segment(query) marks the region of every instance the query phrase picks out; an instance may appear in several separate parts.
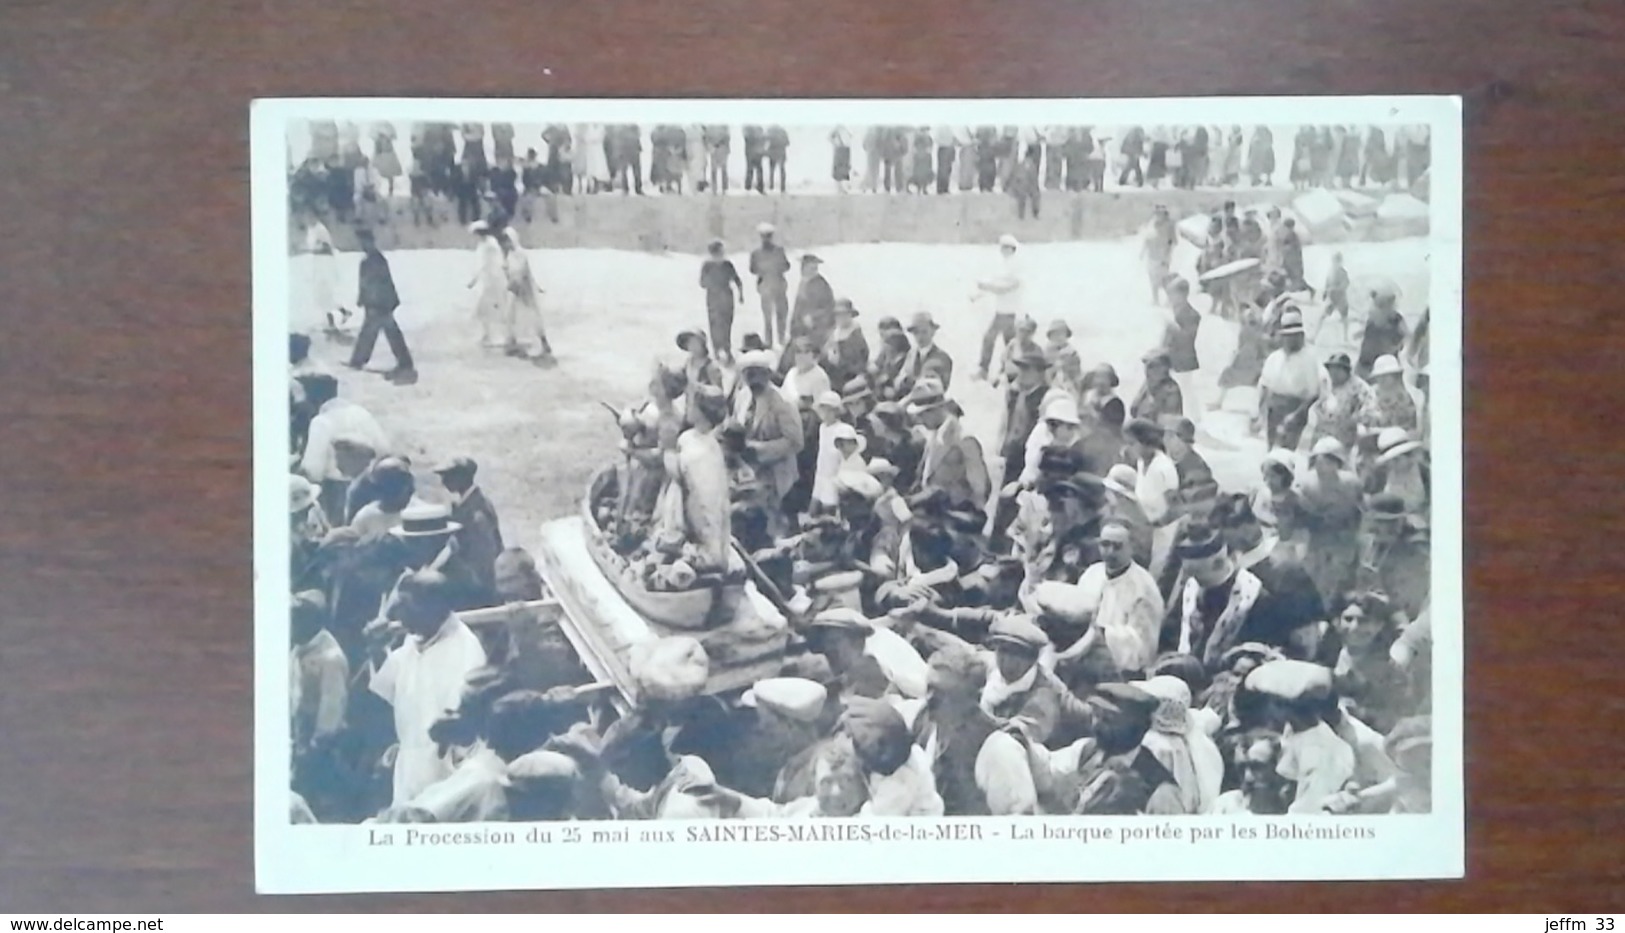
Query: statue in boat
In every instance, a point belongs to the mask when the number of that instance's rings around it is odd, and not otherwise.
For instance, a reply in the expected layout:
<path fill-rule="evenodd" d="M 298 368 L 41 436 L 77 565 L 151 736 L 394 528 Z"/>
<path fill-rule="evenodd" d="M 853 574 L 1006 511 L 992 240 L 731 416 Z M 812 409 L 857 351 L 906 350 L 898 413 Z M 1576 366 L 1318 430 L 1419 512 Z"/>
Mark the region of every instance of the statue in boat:
<path fill-rule="evenodd" d="M 630 605 L 651 621 L 675 630 L 709 628 L 731 619 L 746 582 L 746 567 L 732 540 L 730 469 L 718 431 L 727 415 L 727 403 L 719 389 L 709 386 L 688 387 L 682 373 L 660 366 L 651 382 L 651 399 L 643 405 L 617 414 L 625 437 L 623 468 L 605 468 L 592 479 L 584 506 L 591 555 Z M 690 403 L 679 406 L 686 392 Z"/>

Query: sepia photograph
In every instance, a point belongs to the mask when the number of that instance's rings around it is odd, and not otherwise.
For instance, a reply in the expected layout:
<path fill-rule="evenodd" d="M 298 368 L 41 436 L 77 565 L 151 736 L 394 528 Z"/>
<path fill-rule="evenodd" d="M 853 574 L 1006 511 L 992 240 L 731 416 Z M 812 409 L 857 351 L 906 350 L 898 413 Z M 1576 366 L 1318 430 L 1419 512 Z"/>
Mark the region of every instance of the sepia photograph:
<path fill-rule="evenodd" d="M 1460 877 L 1462 872 L 1461 325 L 1461 125 L 1454 97 L 1017 101 L 258 100 L 253 111 L 256 548 L 256 843 L 262 892 L 925 882 Z"/>

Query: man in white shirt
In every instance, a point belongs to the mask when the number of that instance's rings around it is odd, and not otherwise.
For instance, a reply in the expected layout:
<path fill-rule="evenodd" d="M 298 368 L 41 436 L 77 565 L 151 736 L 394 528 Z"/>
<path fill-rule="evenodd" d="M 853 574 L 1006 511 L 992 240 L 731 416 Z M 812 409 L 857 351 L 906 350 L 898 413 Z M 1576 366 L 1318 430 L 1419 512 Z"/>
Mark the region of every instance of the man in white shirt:
<path fill-rule="evenodd" d="M 431 815 L 437 823 L 506 821 L 509 817 L 506 793 L 507 762 L 531 750 L 535 737 L 529 734 L 537 717 L 526 715 L 525 702 L 532 696 L 528 691 L 507 697 L 515 686 L 505 670 L 494 667 L 482 667 L 467 677 L 454 720 L 444 721 L 453 743 L 463 743 L 449 753 L 457 761 L 454 772 L 421 791 L 408 805 L 413 809 Z M 522 733 L 524 741 L 515 741 Z"/>
<path fill-rule="evenodd" d="M 1099 542 L 1101 561 L 1089 567 L 1078 581 L 1084 605 L 1093 607 L 1087 632 L 1076 642 L 1057 656 L 1057 663 L 1083 659 L 1093 651 L 1104 650 L 1115 672 L 1114 683 L 1134 680 L 1149 669 L 1156 658 L 1165 605 L 1156 580 L 1147 570 L 1134 562 L 1132 531 L 1125 522 L 1109 518 L 1101 527 Z"/>
<path fill-rule="evenodd" d="M 1260 392 L 1258 418 L 1263 423 L 1268 447 L 1296 450 L 1313 404 L 1320 394 L 1323 372 L 1314 354 L 1305 349 L 1304 328 L 1301 313 L 1292 308 L 1282 312 L 1277 332 L 1282 344 L 1266 358 L 1259 381 Z"/>
<path fill-rule="evenodd" d="M 1020 244 L 1013 235 L 1005 234 L 999 238 L 1001 261 L 999 273 L 994 277 L 979 281 L 972 301 L 990 293 L 994 299 L 994 316 L 983 338 L 977 378 L 986 381 L 997 341 L 1002 338 L 1007 346 L 1014 339 L 1016 321 L 1022 314 L 1024 303 L 1024 284 L 1021 266 L 1017 259 Z"/>
<path fill-rule="evenodd" d="M 298 471 L 321 487 L 319 499 L 332 526 L 345 525 L 344 497 L 351 482 L 389 446 L 387 435 L 372 414 L 353 402 L 338 397 L 337 379 L 329 374 L 314 374 L 302 378 L 308 403 L 316 412 L 309 427 L 305 446 Z"/>
<path fill-rule="evenodd" d="M 467 675 L 486 664 L 486 655 L 479 638 L 453 613 L 453 585 L 441 572 L 420 570 L 404 578 L 399 584 L 392 615 L 408 632 L 404 643 L 393 649 L 370 676 L 370 690 L 392 706 L 398 748 L 394 764 L 393 805 L 403 807 L 426 788 L 450 775 L 454 765 L 430 736 L 430 727 L 460 704 Z"/>

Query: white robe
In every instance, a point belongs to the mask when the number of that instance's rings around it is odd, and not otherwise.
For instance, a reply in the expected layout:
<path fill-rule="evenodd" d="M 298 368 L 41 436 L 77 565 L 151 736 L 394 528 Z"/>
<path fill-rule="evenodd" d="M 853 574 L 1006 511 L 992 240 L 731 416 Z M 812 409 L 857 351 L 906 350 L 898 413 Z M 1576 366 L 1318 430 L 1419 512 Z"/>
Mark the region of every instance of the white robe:
<path fill-rule="evenodd" d="M 486 664 L 486 655 L 478 636 L 455 616 L 449 616 L 441 629 L 427 640 L 412 638 L 392 651 L 371 677 L 370 689 L 392 706 L 399 749 L 394 766 L 393 805 L 406 806 L 423 790 L 453 774 L 453 763 L 441 754 L 429 734 L 430 726 L 459 705 L 467 675 Z"/>

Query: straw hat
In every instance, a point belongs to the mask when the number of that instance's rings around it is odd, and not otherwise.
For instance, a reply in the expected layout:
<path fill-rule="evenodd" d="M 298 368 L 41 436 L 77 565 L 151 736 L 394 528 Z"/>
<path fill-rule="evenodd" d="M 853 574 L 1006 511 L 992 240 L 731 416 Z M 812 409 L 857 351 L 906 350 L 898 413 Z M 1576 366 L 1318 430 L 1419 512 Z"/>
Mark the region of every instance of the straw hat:
<path fill-rule="evenodd" d="M 1379 433 L 1377 443 L 1380 453 L 1376 462 L 1380 464 L 1385 464 L 1403 455 L 1422 448 L 1422 444 L 1411 437 L 1405 429 L 1398 427 L 1386 427 Z"/>

